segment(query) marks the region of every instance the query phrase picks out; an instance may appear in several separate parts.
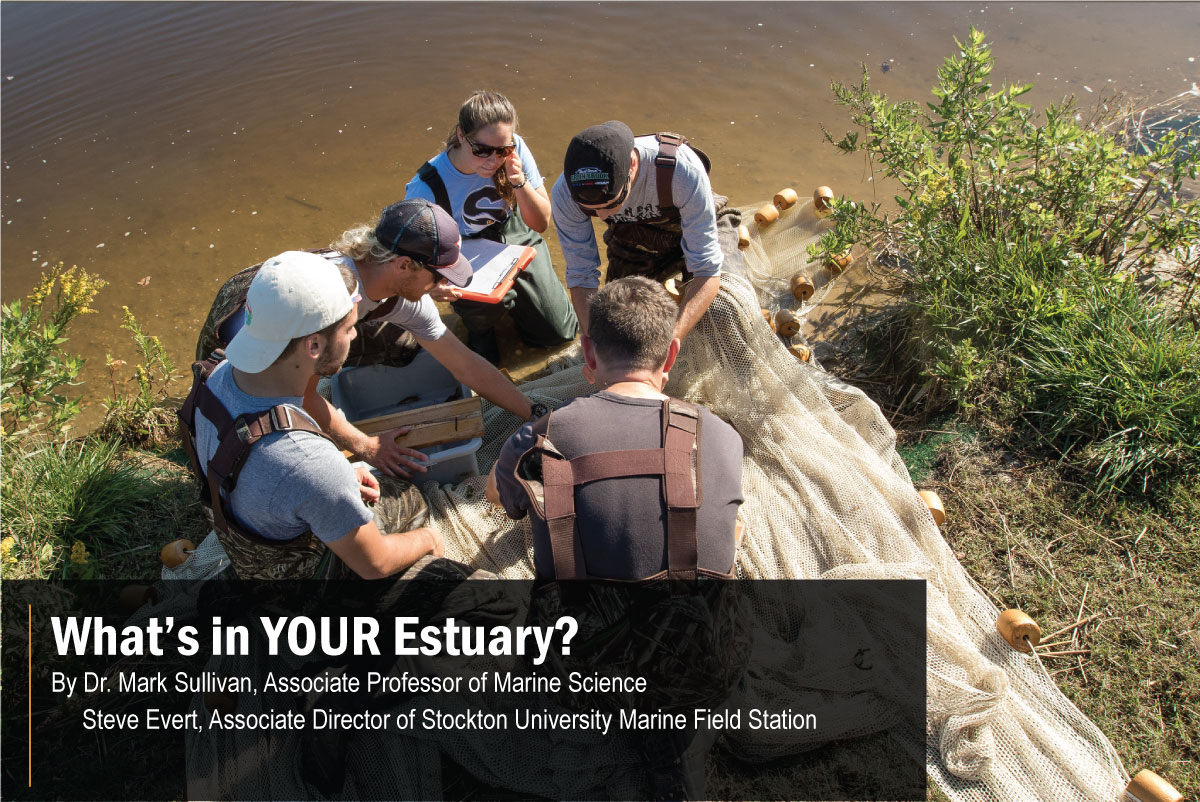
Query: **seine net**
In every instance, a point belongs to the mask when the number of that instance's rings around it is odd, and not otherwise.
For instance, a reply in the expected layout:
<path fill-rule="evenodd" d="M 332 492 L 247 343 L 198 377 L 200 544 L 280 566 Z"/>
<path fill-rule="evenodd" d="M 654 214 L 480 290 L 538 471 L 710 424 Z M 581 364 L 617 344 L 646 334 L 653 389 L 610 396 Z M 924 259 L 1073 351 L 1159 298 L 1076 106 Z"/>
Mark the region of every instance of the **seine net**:
<path fill-rule="evenodd" d="M 902 746 L 925 756 L 929 776 L 950 799 L 965 802 L 1024 799 L 1114 802 L 1129 778 L 1104 735 L 1064 697 L 1036 657 L 1013 650 L 994 629 L 998 610 L 956 560 L 915 489 L 895 448 L 895 432 L 867 395 L 791 354 L 765 322 L 760 309 L 796 308 L 787 280 L 798 271 L 808 272 L 818 289 L 800 312 L 812 310 L 836 282 L 825 267 L 809 263 L 805 248 L 824 228 L 809 203 L 795 206 L 768 228 L 755 230 L 745 256 L 750 281 L 726 274 L 712 307 L 685 342 L 667 390 L 671 395 L 704 405 L 736 427 L 744 442 L 744 537 L 736 560 L 739 577 L 789 579 L 924 579 L 927 583 L 927 730 L 901 734 Z M 637 798 L 640 789 L 620 786 L 622 778 L 595 778 L 559 771 L 546 759 L 499 762 L 466 740 L 444 732 L 352 735 L 346 795 L 403 798 L 434 798 L 439 796 L 438 749 L 486 783 L 515 791 L 558 787 L 575 798 L 600 789 L 610 797 Z M 533 577 L 529 521 L 514 522 L 484 500 L 485 476 L 454 486 L 425 486 L 432 522 L 446 536 L 446 556 L 509 578 Z M 189 775 L 211 779 L 196 791 L 242 797 L 305 797 L 294 736 L 249 734 L 222 741 L 199 737 L 189 740 Z M 811 700 L 810 710 L 840 704 L 842 729 L 813 736 L 827 740 L 877 732 L 889 723 L 887 678 L 859 688 L 792 688 L 798 677 L 780 658 L 748 679 L 747 694 L 768 701 L 782 686 Z M 534 400 L 556 407 L 592 390 L 576 357 L 521 389 Z M 504 410 L 485 404 L 486 437 L 477 459 L 485 475 L 520 422 Z M 772 760 L 783 748 L 771 731 L 746 729 L 725 735 L 725 746 L 744 761 Z M 581 732 L 555 744 L 555 765 L 608 748 L 616 761 L 628 744 Z M 869 608 L 856 623 L 831 622 L 795 645 L 797 661 L 844 625 L 872 628 Z M 759 604 L 754 613 L 783 629 L 790 611 Z M 238 701 L 238 710 L 286 704 L 262 695 Z M 210 670 L 234 670 L 229 658 L 215 658 Z M 369 760 L 382 749 L 396 760 Z M 884 644 L 895 634 L 871 633 Z M 546 751 L 531 743 L 531 755 Z"/>

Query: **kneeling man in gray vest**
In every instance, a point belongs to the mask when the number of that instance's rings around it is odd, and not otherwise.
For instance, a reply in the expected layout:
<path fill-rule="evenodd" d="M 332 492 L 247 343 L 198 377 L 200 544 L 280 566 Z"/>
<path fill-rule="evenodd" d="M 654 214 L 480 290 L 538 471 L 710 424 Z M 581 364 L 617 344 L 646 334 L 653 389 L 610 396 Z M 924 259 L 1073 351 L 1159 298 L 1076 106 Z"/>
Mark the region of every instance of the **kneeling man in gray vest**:
<path fill-rule="evenodd" d="M 678 308 L 660 284 L 639 276 L 609 282 L 589 300 L 587 333 L 581 338 L 585 359 L 603 390 L 576 400 L 519 429 L 505 445 L 489 478 L 487 498 L 516 520 L 533 511 L 534 564 L 539 579 L 596 578 L 638 580 L 660 577 L 733 576 L 736 516 L 743 499 L 741 487 L 742 440 L 734 429 L 707 409 L 667 397 L 662 391 L 681 346 L 674 334 Z"/>

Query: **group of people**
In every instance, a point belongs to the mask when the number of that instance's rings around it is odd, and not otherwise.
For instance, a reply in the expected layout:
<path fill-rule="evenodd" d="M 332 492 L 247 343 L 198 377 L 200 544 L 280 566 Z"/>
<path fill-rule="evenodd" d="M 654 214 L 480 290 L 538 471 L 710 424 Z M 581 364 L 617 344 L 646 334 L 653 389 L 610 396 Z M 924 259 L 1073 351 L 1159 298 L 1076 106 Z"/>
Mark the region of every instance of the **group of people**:
<path fill-rule="evenodd" d="M 635 137 L 629 127 L 615 120 L 584 129 L 567 146 L 562 173 L 548 194 L 533 154 L 517 132 L 517 113 L 502 94 L 478 91 L 466 101 L 442 152 L 424 164 L 406 187 L 406 198 L 385 208 L 375 223 L 348 229 L 330 248 L 282 253 L 233 277 L 220 291 L 201 333 L 193 388 L 180 414 L 187 448 L 222 545 L 244 578 L 355 575 L 370 579 L 398 574 L 426 555 L 442 556 L 442 535 L 426 524 L 427 506 L 409 479 L 423 471 L 424 454 L 395 444 L 403 429 L 368 436 L 346 420 L 317 390 L 318 381 L 347 365 L 406 364 L 422 348 L 478 394 L 527 422 L 508 440 L 488 480 L 487 497 L 515 519 L 534 513 L 534 564 L 539 578 L 733 575 L 735 518 L 740 504 L 741 440 L 732 427 L 707 410 L 662 394 L 683 338 L 696 326 L 717 293 L 722 272 L 741 272 L 736 212 L 711 191 L 707 156 L 673 133 Z M 604 389 L 552 412 L 532 402 L 499 371 L 495 326 L 507 310 L 523 342 L 546 347 L 581 337 L 587 377 Z M 537 255 L 499 304 L 488 304 L 460 297 L 473 276 L 461 240 L 473 237 L 531 246 Z M 559 282 L 542 236 L 553 219 L 565 258 L 566 289 Z M 449 301 L 468 331 L 466 344 L 444 326 L 434 301 Z M 601 263 L 592 217 L 606 222 L 607 284 L 600 288 Z M 679 306 L 659 282 L 681 271 L 687 281 Z M 377 469 L 352 468 L 343 450 Z"/>

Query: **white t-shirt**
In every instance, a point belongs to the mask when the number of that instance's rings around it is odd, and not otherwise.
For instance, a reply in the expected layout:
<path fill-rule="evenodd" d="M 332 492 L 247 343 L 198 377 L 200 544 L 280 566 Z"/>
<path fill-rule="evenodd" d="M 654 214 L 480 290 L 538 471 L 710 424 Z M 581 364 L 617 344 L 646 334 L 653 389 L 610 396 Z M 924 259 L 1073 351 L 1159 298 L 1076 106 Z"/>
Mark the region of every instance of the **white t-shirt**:
<path fill-rule="evenodd" d="M 378 319 L 398 325 L 411 333 L 419 340 L 429 341 L 441 338 L 447 330 L 439 315 L 435 302 L 429 295 L 425 295 L 416 303 L 400 297 L 394 307 L 389 313 Z M 358 317 L 361 321 L 367 314 L 383 303 L 383 301 L 374 301 L 364 295 L 358 303 Z M 338 261 L 353 272 L 361 288 L 362 280 L 352 259 L 342 255 Z"/>
<path fill-rule="evenodd" d="M 466 174 L 459 171 L 450 160 L 448 151 L 444 151 L 429 161 L 445 184 L 453 217 L 458 225 L 462 236 L 467 237 L 477 234 L 491 224 L 508 219 L 510 211 L 496 189 L 491 178 L 486 178 L 474 173 Z M 520 135 L 514 135 L 516 151 L 521 160 L 523 172 L 531 188 L 540 188 L 544 182 L 533 156 Z M 438 203 L 431 188 L 420 177 L 415 176 L 406 186 L 405 198 L 422 198 L 434 203 Z"/>

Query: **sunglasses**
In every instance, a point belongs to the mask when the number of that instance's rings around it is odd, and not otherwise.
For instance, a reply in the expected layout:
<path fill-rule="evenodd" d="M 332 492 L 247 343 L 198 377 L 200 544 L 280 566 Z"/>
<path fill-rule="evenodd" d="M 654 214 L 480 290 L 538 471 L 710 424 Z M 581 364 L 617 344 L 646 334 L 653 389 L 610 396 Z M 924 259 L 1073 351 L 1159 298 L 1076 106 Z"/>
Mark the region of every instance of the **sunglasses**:
<path fill-rule="evenodd" d="M 494 154 L 502 158 L 506 157 L 515 150 L 515 143 L 502 146 L 493 146 L 480 143 L 473 141 L 464 134 L 464 139 L 469 146 L 473 155 L 479 158 L 487 158 Z"/>
<path fill-rule="evenodd" d="M 596 217 L 600 211 L 618 208 L 624 203 L 628 196 L 631 188 L 632 181 L 627 181 L 620 193 L 611 201 L 606 204 L 592 208 L 588 208 L 580 205 L 580 208 L 586 215 Z"/>

